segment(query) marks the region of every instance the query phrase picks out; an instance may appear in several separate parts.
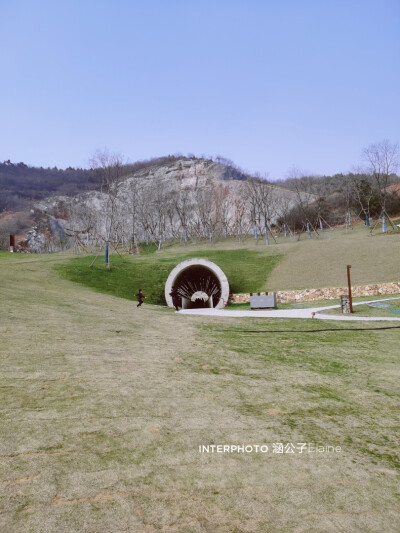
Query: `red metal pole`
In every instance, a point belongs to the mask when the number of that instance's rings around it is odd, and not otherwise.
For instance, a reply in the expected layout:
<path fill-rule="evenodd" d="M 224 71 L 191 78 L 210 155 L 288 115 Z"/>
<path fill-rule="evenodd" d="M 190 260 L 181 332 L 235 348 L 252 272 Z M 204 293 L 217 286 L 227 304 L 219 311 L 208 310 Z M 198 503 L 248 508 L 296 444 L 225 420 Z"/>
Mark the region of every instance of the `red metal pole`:
<path fill-rule="evenodd" d="M 350 313 L 353 313 L 352 299 L 351 286 L 351 282 L 350 273 L 351 265 L 347 265 L 347 273 L 348 287 L 349 299 Z"/>

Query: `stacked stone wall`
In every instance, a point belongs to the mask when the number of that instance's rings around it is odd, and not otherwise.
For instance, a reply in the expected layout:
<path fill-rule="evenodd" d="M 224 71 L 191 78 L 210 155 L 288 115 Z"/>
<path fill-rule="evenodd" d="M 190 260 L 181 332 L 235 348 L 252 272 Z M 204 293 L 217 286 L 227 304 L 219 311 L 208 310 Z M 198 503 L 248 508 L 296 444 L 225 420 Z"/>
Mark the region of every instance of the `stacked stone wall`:
<path fill-rule="evenodd" d="M 286 303 L 314 301 L 322 300 L 339 299 L 341 295 L 348 293 L 348 288 L 347 287 L 333 288 L 307 289 L 299 290 L 277 291 L 277 303 Z M 393 282 L 381 284 L 372 284 L 361 286 L 352 286 L 352 297 L 368 296 L 383 295 L 400 294 L 400 282 Z M 232 294 L 230 297 L 230 302 L 235 303 L 246 303 L 250 302 L 250 293 L 245 293 L 241 294 Z"/>

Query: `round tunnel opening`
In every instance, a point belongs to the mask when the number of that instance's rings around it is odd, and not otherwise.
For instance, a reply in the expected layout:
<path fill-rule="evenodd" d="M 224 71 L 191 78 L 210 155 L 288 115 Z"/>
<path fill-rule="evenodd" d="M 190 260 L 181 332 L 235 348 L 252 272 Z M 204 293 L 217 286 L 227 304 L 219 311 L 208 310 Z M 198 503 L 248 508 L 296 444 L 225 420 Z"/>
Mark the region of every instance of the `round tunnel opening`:
<path fill-rule="evenodd" d="M 182 271 L 177 277 L 174 282 L 174 286 L 179 294 L 180 300 L 180 307 L 188 308 L 197 308 L 216 307 L 220 301 L 221 295 L 221 284 L 217 276 L 209 269 L 200 265 L 194 265 Z"/>
<path fill-rule="evenodd" d="M 172 288 L 177 291 L 179 301 L 179 305 L 182 309 L 199 308 L 223 308 L 227 304 L 229 297 L 229 283 L 224 273 L 218 265 L 204 258 L 192 258 L 179 263 L 170 273 L 165 285 L 165 299 L 169 307 L 176 307 L 176 298 L 173 300 Z"/>

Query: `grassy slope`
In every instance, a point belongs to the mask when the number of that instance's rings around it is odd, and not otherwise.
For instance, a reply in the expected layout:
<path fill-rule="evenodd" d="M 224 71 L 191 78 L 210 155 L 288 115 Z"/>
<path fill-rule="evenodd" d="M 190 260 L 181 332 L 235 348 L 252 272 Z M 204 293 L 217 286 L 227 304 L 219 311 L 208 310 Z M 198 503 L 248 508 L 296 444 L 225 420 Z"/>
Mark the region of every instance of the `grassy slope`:
<path fill-rule="evenodd" d="M 88 267 L 94 258 L 90 257 L 73 258 L 70 263 L 59 265 L 58 270 L 67 279 L 87 285 L 100 291 L 129 299 L 133 299 L 139 288 L 142 288 L 148 303 L 165 305 L 164 288 L 166 280 L 170 272 L 179 262 L 192 257 L 204 257 L 218 264 L 227 275 L 232 292 L 260 291 L 264 289 L 267 277 L 278 262 L 281 256 L 277 255 L 267 255 L 259 251 L 243 249 L 236 250 L 196 250 L 189 252 L 170 251 L 166 253 L 159 253 L 137 256 L 113 256 L 111 260 L 112 266 L 111 271 L 107 271 L 100 257 L 93 267 Z"/>
<path fill-rule="evenodd" d="M 139 311 L 131 301 L 95 292 L 60 278 L 52 266 L 66 260 L 59 256 L 13 257 L 0 255 L 0 318 L 2 383 L 1 394 L 0 454 L 2 459 L 0 528 L 14 533 L 48 531 L 88 532 L 163 531 L 222 533 L 310 531 L 396 532 L 400 529 L 396 469 L 399 465 L 399 399 L 398 330 L 352 331 L 352 326 L 326 322 L 323 326 L 336 328 L 333 332 L 308 333 L 316 321 L 207 319 L 177 315 L 171 311 L 147 305 Z M 312 442 L 343 446 L 341 454 L 249 455 L 198 454 L 198 444 L 239 444 L 243 443 Z"/>
<path fill-rule="evenodd" d="M 346 265 L 351 264 L 352 285 L 359 285 L 399 280 L 400 248 L 400 234 L 377 234 L 372 236 L 362 225 L 346 232 L 342 229 L 324 232 L 319 238 L 308 239 L 303 235 L 301 241 L 280 238 L 278 245 L 272 244 L 267 247 L 260 240 L 257 244 L 252 238 L 240 243 L 230 239 L 216 243 L 212 248 L 206 243 L 183 246 L 175 245 L 155 253 L 148 253 L 133 257 L 125 255 L 123 259 L 114 255 L 112 259 L 113 268 L 111 272 L 106 271 L 101 257 L 98 258 L 93 268 L 87 268 L 93 259 L 89 257 L 74 258 L 71 263 L 60 266 L 60 272 L 65 278 L 88 285 L 100 291 L 132 299 L 141 286 L 149 303 L 164 304 L 164 285 L 169 273 L 179 262 L 192 257 L 204 257 L 218 264 L 226 274 L 230 284 L 231 292 L 236 293 L 291 289 L 347 286 Z"/>
<path fill-rule="evenodd" d="M 386 282 L 400 279 L 400 232 L 384 235 L 379 233 L 371 235 L 362 225 L 346 232 L 342 229 L 326 232 L 319 238 L 308 239 L 303 237 L 301 242 L 285 245 L 285 258 L 274 271 L 267 282 L 274 290 L 311 287 L 315 288 L 347 286 L 346 267 L 347 263 L 351 265 L 352 284 L 357 285 Z"/>

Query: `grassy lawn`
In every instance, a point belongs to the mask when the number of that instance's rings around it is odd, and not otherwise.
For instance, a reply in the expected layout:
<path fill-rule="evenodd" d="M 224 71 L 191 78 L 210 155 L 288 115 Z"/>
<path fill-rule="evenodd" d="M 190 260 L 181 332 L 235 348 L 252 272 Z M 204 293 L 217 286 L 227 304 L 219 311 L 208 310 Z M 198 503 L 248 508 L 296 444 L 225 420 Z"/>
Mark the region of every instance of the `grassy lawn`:
<path fill-rule="evenodd" d="M 273 290 L 333 287 L 347 286 L 346 267 L 347 263 L 352 266 L 351 272 L 353 285 L 362 285 L 372 283 L 382 283 L 399 279 L 400 249 L 400 232 L 384 234 L 380 233 L 371 234 L 364 226 L 356 226 L 351 230 L 337 229 L 325 232 L 317 238 L 308 239 L 304 237 L 298 242 L 281 243 L 275 247 L 285 256 L 278 266 L 272 273 L 268 280 L 268 286 Z"/>
<path fill-rule="evenodd" d="M 332 231 L 326 231 L 311 239 L 302 234 L 301 240 L 281 236 L 276 244 L 266 245 L 250 237 L 240 242 L 233 239 L 224 239 L 211 247 L 207 242 L 167 245 L 158 253 L 154 244 L 143 248 L 143 253 L 138 256 L 113 255 L 111 259 L 112 269 L 109 273 L 104 267 L 103 257 L 100 255 L 91 269 L 92 256 L 75 257 L 68 263 L 60 263 L 59 272 L 64 278 L 89 286 L 101 292 L 126 298 L 133 299 L 139 288 L 143 289 L 149 303 L 164 305 L 164 284 L 171 270 L 180 262 L 186 259 L 196 257 L 206 258 L 218 264 L 228 277 L 231 292 L 236 293 L 326 287 L 338 287 L 347 285 L 346 264 L 352 264 L 352 285 L 360 285 L 398 280 L 400 257 L 400 233 L 376 234 L 372 235 L 363 225 L 347 230 L 339 228 Z M 327 305 L 335 303 L 330 300 Z"/>
<path fill-rule="evenodd" d="M 379 317 L 389 317 L 393 318 L 398 317 L 400 318 L 400 301 L 397 296 L 393 296 L 393 297 L 383 302 L 379 302 L 368 304 L 357 305 L 353 306 L 353 316 Z M 325 311 L 328 314 L 341 314 L 341 309 L 333 309 Z"/>
<path fill-rule="evenodd" d="M 282 257 L 278 254 L 274 255 L 266 255 L 260 251 L 244 249 L 224 250 L 199 250 L 188 252 L 175 252 L 144 254 L 137 256 L 123 256 L 113 255 L 111 259 L 112 269 L 107 272 L 100 256 L 92 267 L 88 268 L 94 258 L 90 256 L 74 258 L 70 262 L 58 264 L 57 268 L 61 275 L 67 279 L 84 284 L 102 292 L 134 300 L 138 289 L 142 288 L 148 302 L 165 306 L 164 288 L 168 275 L 178 263 L 192 257 L 201 257 L 217 263 L 228 277 L 232 292 L 244 292 L 265 290 L 267 278 Z"/>
<path fill-rule="evenodd" d="M 106 533 L 113 532 L 307 532 L 398 532 L 400 525 L 398 509 L 399 425 L 399 401 L 398 330 L 352 331 L 352 324 L 323 323 L 335 331 L 312 333 L 316 321 L 204 318 L 186 316 L 146 303 L 138 310 L 134 302 L 64 280 L 53 267 L 69 263 L 64 255 L 16 256 L 0 255 L 1 410 L 0 441 L 1 468 L 0 529 L 10 533 L 53 531 Z M 272 445 L 305 443 L 341 446 L 339 453 L 272 453 Z M 199 445 L 267 444 L 269 453 L 199 453 Z M 138 264 L 151 263 L 150 257 L 143 256 Z"/>

